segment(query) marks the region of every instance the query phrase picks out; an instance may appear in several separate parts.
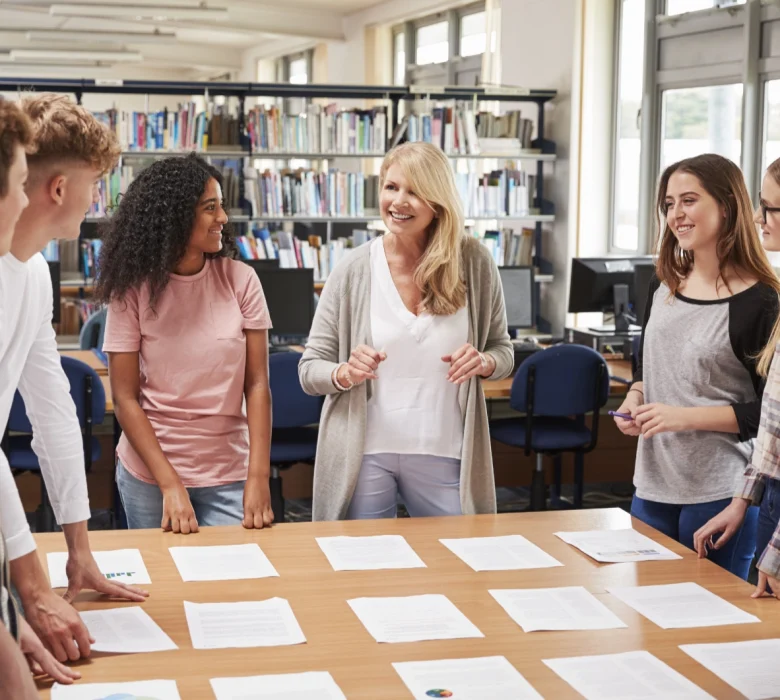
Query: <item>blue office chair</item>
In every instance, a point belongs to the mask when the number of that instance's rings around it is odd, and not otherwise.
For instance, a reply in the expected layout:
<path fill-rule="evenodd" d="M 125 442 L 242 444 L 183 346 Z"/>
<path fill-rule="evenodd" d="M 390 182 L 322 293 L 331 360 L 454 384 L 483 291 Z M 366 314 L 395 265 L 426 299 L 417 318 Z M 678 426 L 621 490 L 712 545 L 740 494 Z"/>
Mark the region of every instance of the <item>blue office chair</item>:
<path fill-rule="evenodd" d="M 609 378 L 607 364 L 601 354 L 586 346 L 572 344 L 552 347 L 536 353 L 524 361 L 518 369 L 511 387 L 510 406 L 525 416 L 492 421 L 490 425 L 491 437 L 502 443 L 523 448 L 527 456 L 536 452 L 536 462 L 531 491 L 531 510 L 545 510 L 546 501 L 543 456 L 547 454 L 558 458 L 561 452 L 575 452 L 575 507 L 582 508 L 584 477 L 584 455 L 595 448 L 598 436 L 599 409 L 605 405 L 609 394 Z M 585 417 L 588 412 L 592 414 L 591 429 L 586 426 Z"/>
<path fill-rule="evenodd" d="M 104 387 L 97 373 L 85 363 L 69 357 L 61 356 L 62 365 L 70 384 L 70 392 L 76 406 L 77 414 L 82 436 L 86 471 L 90 472 L 93 462 L 101 457 L 100 443 L 92 434 L 93 425 L 102 423 L 105 415 L 106 400 Z M 14 397 L 8 423 L 3 441 L 8 460 L 15 476 L 25 472 L 35 472 L 41 476 L 38 458 L 32 448 L 32 429 L 22 397 L 17 390 Z M 43 478 L 41 478 L 41 506 L 36 517 L 36 528 L 38 532 L 53 531 L 55 520 Z M 22 434 L 8 435 L 12 432 Z"/>
<path fill-rule="evenodd" d="M 289 351 L 270 354 L 269 359 L 270 386 L 273 402 L 273 425 L 271 445 L 271 466 L 270 489 L 275 522 L 280 523 L 284 521 L 284 503 L 281 472 L 300 462 L 313 464 L 316 456 L 318 429 L 310 426 L 319 423 L 324 398 L 309 396 L 301 388 L 298 375 L 298 365 L 301 357 L 301 353 Z"/>
<path fill-rule="evenodd" d="M 102 349 L 106 323 L 107 309 L 104 307 L 89 316 L 82 327 L 79 336 L 79 344 L 81 350 Z"/>

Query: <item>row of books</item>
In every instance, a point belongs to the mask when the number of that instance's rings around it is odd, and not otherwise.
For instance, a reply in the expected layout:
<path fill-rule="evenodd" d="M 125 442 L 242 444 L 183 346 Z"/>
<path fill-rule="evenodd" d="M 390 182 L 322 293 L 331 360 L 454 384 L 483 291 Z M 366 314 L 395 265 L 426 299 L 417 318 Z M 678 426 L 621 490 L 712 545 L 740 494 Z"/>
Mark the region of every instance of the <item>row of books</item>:
<path fill-rule="evenodd" d="M 492 230 L 486 231 L 481 240 L 491 252 L 496 263 L 499 267 L 506 266 L 528 266 L 532 264 L 534 248 L 534 230 L 529 228 L 523 228 L 518 231 L 511 228 L 504 228 L 497 231 Z"/>
<path fill-rule="evenodd" d="M 480 175 L 474 172 L 455 174 L 456 183 L 461 199 L 466 217 L 515 216 L 525 216 L 531 214 L 535 191 L 535 176 L 519 169 L 501 169 Z"/>
<path fill-rule="evenodd" d="M 298 114 L 286 114 L 277 106 L 255 106 L 247 115 L 247 130 L 253 153 L 271 153 L 275 152 L 337 154 L 383 153 L 386 149 L 388 120 L 387 108 L 382 106 L 367 110 L 353 109 L 341 109 L 335 104 L 324 106 L 313 104 L 307 106 L 305 112 Z"/>
<path fill-rule="evenodd" d="M 495 138 L 518 139 L 522 148 L 527 149 L 531 148 L 533 129 L 533 121 L 527 118 L 523 118 L 521 112 L 516 109 L 499 115 L 488 112 L 480 112 L 477 117 L 476 130 L 478 138 Z"/>
<path fill-rule="evenodd" d="M 245 196 L 252 217 L 267 216 L 342 216 L 359 217 L 378 213 L 377 193 L 378 189 L 378 176 L 352 172 L 345 172 L 334 169 L 324 172 L 304 169 L 260 172 L 252 168 L 246 168 L 244 172 L 245 180 Z M 377 204 L 375 209 L 371 204 Z"/>
<path fill-rule="evenodd" d="M 69 297 L 61 297 L 60 302 L 60 319 L 58 323 L 54 324 L 55 332 L 59 335 L 75 336 L 79 334 L 82 326 L 89 316 L 99 309 L 99 306 L 92 300 Z"/>

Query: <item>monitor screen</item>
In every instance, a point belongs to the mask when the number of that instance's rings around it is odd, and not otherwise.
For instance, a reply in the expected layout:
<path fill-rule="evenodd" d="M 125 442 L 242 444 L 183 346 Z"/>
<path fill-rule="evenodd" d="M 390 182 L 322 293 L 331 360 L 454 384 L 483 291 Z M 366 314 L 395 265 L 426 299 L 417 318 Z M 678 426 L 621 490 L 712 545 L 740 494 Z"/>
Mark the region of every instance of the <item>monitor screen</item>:
<path fill-rule="evenodd" d="M 507 319 L 507 324 L 510 329 L 535 328 L 534 301 L 534 277 L 533 268 L 528 266 L 512 267 L 499 267 L 499 273 L 503 289 Z"/>
<path fill-rule="evenodd" d="M 271 266 L 253 266 L 261 283 L 270 314 L 273 327 L 269 334 L 276 336 L 303 338 L 308 337 L 314 314 L 314 289 L 313 270 L 308 268 L 275 268 Z"/>
<path fill-rule="evenodd" d="M 635 289 L 635 302 L 634 307 L 638 325 L 643 325 L 650 284 L 655 277 L 655 267 L 651 260 L 645 263 L 636 264 L 634 269 L 635 279 L 634 285 Z"/>
<path fill-rule="evenodd" d="M 60 270 L 60 261 L 48 261 L 48 262 L 52 284 L 53 298 L 53 323 L 59 323 L 60 321 L 61 279 Z"/>
<path fill-rule="evenodd" d="M 614 285 L 624 285 L 628 287 L 629 304 L 636 306 L 636 296 L 634 286 L 634 265 L 649 262 L 650 256 L 638 257 L 627 258 L 573 258 L 572 263 L 568 312 L 573 313 L 596 312 L 614 312 Z"/>

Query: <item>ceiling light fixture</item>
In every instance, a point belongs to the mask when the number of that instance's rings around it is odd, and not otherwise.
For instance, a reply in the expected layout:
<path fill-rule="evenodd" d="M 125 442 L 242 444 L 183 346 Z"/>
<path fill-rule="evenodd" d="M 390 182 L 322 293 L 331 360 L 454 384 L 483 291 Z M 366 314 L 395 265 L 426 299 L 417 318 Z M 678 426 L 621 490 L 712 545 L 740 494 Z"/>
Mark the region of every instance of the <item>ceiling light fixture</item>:
<path fill-rule="evenodd" d="M 31 30 L 26 33 L 27 40 L 34 42 L 60 41 L 64 42 L 79 41 L 94 43 L 115 44 L 168 43 L 177 41 L 177 35 L 172 32 L 161 32 L 157 29 L 153 32 L 108 31 L 96 30 Z"/>
<path fill-rule="evenodd" d="M 16 62 L 51 61 L 91 61 L 124 62 L 140 62 L 143 58 L 141 54 L 137 52 L 109 51 L 78 51 L 56 50 L 16 49 L 12 49 L 9 53 L 11 61 Z"/>
<path fill-rule="evenodd" d="M 156 21 L 202 19 L 224 20 L 228 19 L 228 9 L 223 7 L 210 7 L 203 3 L 199 5 L 141 5 L 55 4 L 50 6 L 50 12 L 52 16 L 119 18 Z"/>

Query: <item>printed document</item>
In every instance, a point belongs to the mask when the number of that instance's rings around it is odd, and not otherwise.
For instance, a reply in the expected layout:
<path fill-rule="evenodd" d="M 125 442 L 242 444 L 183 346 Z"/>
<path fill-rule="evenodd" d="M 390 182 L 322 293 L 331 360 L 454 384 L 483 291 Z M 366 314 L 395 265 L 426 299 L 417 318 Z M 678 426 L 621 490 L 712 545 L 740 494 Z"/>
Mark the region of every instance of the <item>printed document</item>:
<path fill-rule="evenodd" d="M 597 561 L 608 563 L 631 562 L 681 559 L 682 557 L 635 530 L 630 529 L 579 531 L 581 532 L 557 532 L 555 535 Z"/>
<path fill-rule="evenodd" d="M 151 580 L 140 552 L 137 548 L 107 551 L 94 551 L 93 554 L 96 562 L 102 574 L 110 580 L 129 584 L 151 584 Z M 49 552 L 47 556 L 49 575 L 52 588 L 67 588 L 68 582 L 66 568 L 68 552 Z"/>
<path fill-rule="evenodd" d="M 330 674 L 326 672 L 307 672 L 294 674 L 264 675 L 249 677 L 217 678 L 210 681 L 216 700 L 304 700 L 308 699 L 325 700 L 348 700 Z"/>
<path fill-rule="evenodd" d="M 326 537 L 317 537 L 316 541 L 326 556 L 335 571 L 422 568 L 427 567 L 407 542 L 405 538 L 399 535 L 382 535 L 378 536 L 350 537 L 346 536 Z"/>
<path fill-rule="evenodd" d="M 215 581 L 251 579 L 280 576 L 261 549 L 257 544 L 243 544 L 241 545 L 206 546 L 188 546 L 170 547 L 169 550 L 183 581 Z"/>
<path fill-rule="evenodd" d="M 493 571 L 531 569 L 563 566 L 557 560 L 521 535 L 451 539 L 440 539 L 441 543 L 461 559 L 475 571 Z"/>
<path fill-rule="evenodd" d="M 168 636 L 140 606 L 87 611 L 80 613 L 81 618 L 95 642 L 90 646 L 94 652 L 133 653 L 152 652 L 177 649 L 177 645 Z"/>

